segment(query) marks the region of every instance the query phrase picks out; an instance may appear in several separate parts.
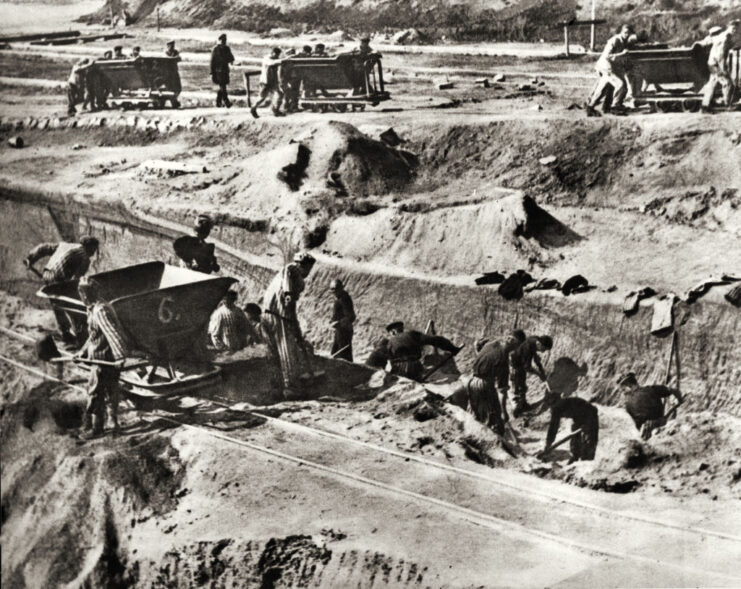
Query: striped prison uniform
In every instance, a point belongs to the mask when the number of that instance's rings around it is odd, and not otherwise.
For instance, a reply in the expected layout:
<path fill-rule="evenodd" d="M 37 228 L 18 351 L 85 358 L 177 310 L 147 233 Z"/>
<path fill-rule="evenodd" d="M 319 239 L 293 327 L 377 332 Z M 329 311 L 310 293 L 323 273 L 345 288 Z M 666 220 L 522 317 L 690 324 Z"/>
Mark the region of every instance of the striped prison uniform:
<path fill-rule="evenodd" d="M 89 338 L 82 352 L 86 358 L 109 361 L 122 359 L 126 356 L 127 344 L 112 307 L 104 303 L 98 302 L 88 308 L 88 328 Z M 88 385 L 88 403 L 86 409 L 86 420 L 90 420 L 94 415 L 98 420 L 97 428 L 102 429 L 105 418 L 106 398 L 111 408 L 112 421 L 117 425 L 118 421 L 117 414 L 119 398 L 119 388 L 118 381 L 120 374 L 120 369 L 110 366 L 92 365 Z"/>
<path fill-rule="evenodd" d="M 264 308 L 261 319 L 262 329 L 271 355 L 280 371 L 284 386 L 289 389 L 300 384 L 300 377 L 311 371 L 308 354 L 298 320 L 296 309 L 296 303 L 305 286 L 298 264 L 290 263 L 278 273 L 268 287 L 263 298 Z"/>
<path fill-rule="evenodd" d="M 208 328 L 209 338 L 212 344 L 217 350 L 233 352 L 244 348 L 257 340 L 253 327 L 242 310 L 234 305 L 221 304 L 214 312 L 211 317 Z"/>
<path fill-rule="evenodd" d="M 62 242 L 58 244 L 42 243 L 32 249 L 27 258 L 28 262 L 32 265 L 44 257 L 50 257 L 42 273 L 43 280 L 48 284 L 77 280 L 85 274 L 89 268 L 90 260 L 83 246 L 78 243 Z"/>

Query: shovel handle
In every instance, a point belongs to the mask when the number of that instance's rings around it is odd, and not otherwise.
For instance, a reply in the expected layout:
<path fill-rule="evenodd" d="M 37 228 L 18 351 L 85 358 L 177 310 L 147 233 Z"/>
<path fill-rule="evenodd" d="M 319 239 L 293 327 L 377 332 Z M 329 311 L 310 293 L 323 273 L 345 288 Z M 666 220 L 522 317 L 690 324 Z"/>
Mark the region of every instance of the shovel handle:
<path fill-rule="evenodd" d="M 124 361 L 117 361 L 113 362 L 101 360 L 93 359 L 82 358 L 70 356 L 54 358 L 50 361 L 56 363 L 72 362 L 114 367 L 119 368 L 124 365 Z"/>
<path fill-rule="evenodd" d="M 39 278 L 43 279 L 42 273 L 38 271 L 33 265 L 29 264 L 27 265 L 26 266 L 27 270 L 33 273 Z"/>
<path fill-rule="evenodd" d="M 581 428 L 576 430 L 558 440 L 542 451 L 539 456 L 543 457 L 549 454 L 553 450 L 566 442 L 570 440 L 582 432 Z"/>
<path fill-rule="evenodd" d="M 449 353 L 449 355 L 445 356 L 444 359 L 428 370 L 421 378 L 420 382 L 424 382 L 451 359 L 455 357 L 465 346 L 464 344 L 454 353 Z"/>

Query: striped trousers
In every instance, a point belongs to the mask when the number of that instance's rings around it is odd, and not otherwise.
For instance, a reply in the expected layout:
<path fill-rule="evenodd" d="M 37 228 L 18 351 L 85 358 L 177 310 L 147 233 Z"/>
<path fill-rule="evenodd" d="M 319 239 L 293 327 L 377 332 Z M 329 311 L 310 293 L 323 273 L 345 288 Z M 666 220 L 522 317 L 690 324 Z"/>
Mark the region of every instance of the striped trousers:
<path fill-rule="evenodd" d="M 272 358 L 276 361 L 286 388 L 292 388 L 300 385 L 300 376 L 310 371 L 306 352 L 302 344 L 301 336 L 298 331 L 297 323 L 266 312 L 261 316 L 261 327 Z"/>

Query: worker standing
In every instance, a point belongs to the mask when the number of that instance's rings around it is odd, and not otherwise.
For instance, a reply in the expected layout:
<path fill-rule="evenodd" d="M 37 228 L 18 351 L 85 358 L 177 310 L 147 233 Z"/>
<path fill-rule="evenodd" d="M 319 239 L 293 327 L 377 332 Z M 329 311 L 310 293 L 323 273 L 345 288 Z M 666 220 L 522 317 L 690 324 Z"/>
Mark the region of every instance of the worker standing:
<path fill-rule="evenodd" d="M 334 279 L 331 285 L 331 289 L 335 298 L 333 305 L 333 312 L 331 321 L 334 332 L 334 336 L 331 351 L 332 357 L 340 358 L 352 362 L 353 360 L 352 342 L 353 334 L 353 325 L 356 318 L 353 302 L 351 297 L 344 287 L 344 285 L 340 279 Z"/>
<path fill-rule="evenodd" d="M 307 346 L 302 333 L 297 315 L 296 305 L 305 287 L 305 283 L 315 263 L 314 257 L 307 253 L 301 252 L 294 257 L 293 262 L 286 265 L 274 278 L 268 287 L 263 298 L 264 306 L 261 321 L 262 330 L 272 357 L 279 369 L 283 380 L 284 394 L 286 399 L 294 398 L 303 382 L 312 376 Z"/>
<path fill-rule="evenodd" d="M 123 361 L 126 354 L 126 341 L 114 313 L 113 309 L 100 298 L 99 287 L 95 281 L 85 278 L 80 281 L 78 289 L 80 297 L 87 308 L 88 328 L 89 337 L 76 356 L 82 358 L 108 362 Z M 110 407 L 114 433 L 119 430 L 118 413 L 120 367 L 115 366 L 92 364 L 88 384 L 88 401 L 85 412 L 83 429 L 89 434 L 85 437 L 95 437 L 103 435 L 106 417 L 106 399 Z"/>
<path fill-rule="evenodd" d="M 550 407 L 551 416 L 543 453 L 547 453 L 554 441 L 559 429 L 561 419 L 572 419 L 571 432 L 581 431 L 573 437 L 570 442 L 571 457 L 570 462 L 582 460 L 594 460 L 598 440 L 599 424 L 597 408 L 586 400 L 576 397 L 561 398 L 555 394 L 549 394 L 546 400 L 546 406 Z"/>
<path fill-rule="evenodd" d="M 708 67 L 710 71 L 710 77 L 703 91 L 702 111 L 709 114 L 717 87 L 721 87 L 724 104 L 729 108 L 731 107 L 734 93 L 734 85 L 730 75 L 729 53 L 734 44 L 739 20 L 733 20 L 728 25 L 725 31 L 714 36 L 708 58 Z"/>
<path fill-rule="evenodd" d="M 220 267 L 215 256 L 215 244 L 204 241 L 209 235 L 214 225 L 213 220 L 207 215 L 203 214 L 198 216 L 195 226 L 195 236 L 184 236 L 176 239 L 173 245 L 175 253 L 185 264 L 190 269 L 208 274 L 219 271 Z"/>
<path fill-rule="evenodd" d="M 123 47 L 119 45 L 120 46 L 114 46 L 113 54 L 112 59 L 115 60 L 122 60 L 126 59 L 126 57 L 123 52 Z"/>
<path fill-rule="evenodd" d="M 282 116 L 280 108 L 283 98 L 283 90 L 281 82 L 281 74 L 279 70 L 281 65 L 281 49 L 277 47 L 272 49 L 271 53 L 264 57 L 261 66 L 261 72 L 259 82 L 260 88 L 258 101 L 251 109 L 251 113 L 254 118 L 258 118 L 257 109 L 263 106 L 266 102 L 271 103 L 272 111 L 275 116 Z"/>
<path fill-rule="evenodd" d="M 477 420 L 494 429 L 499 435 L 504 435 L 504 423 L 509 419 L 506 408 L 506 401 L 509 384 L 509 353 L 521 342 L 510 337 L 506 342 L 479 340 L 476 344 L 477 355 L 473 364 L 473 376 L 467 381 L 468 405 L 470 410 Z M 499 392 L 502 396 L 501 404 L 499 398 Z"/>
<path fill-rule="evenodd" d="M 662 385 L 639 386 L 635 373 L 630 372 L 621 378 L 617 383 L 624 388 L 624 398 L 626 410 L 633 420 L 643 439 L 650 439 L 653 429 L 663 426 L 667 419 L 664 412 L 664 400 L 673 395 L 677 400 L 677 406 L 684 401 L 678 390 Z"/>
<path fill-rule="evenodd" d="M 388 339 L 388 354 L 392 373 L 401 376 L 414 380 L 421 381 L 423 376 L 423 367 L 421 360 L 424 346 L 433 346 L 449 352 L 453 355 L 457 354 L 461 348 L 456 346 L 449 340 L 441 336 L 427 334 L 413 330 L 404 330 L 404 323 L 399 320 L 388 325 L 386 329 L 390 335 Z"/>
<path fill-rule="evenodd" d="M 166 47 L 165 55 L 170 58 L 174 59 L 179 63 L 182 59 L 179 52 L 175 47 L 175 41 L 172 40 L 167 42 Z"/>
<path fill-rule="evenodd" d="M 76 105 L 85 100 L 86 78 L 86 74 L 91 62 L 88 58 L 82 58 L 73 66 L 68 81 L 68 87 L 67 91 L 68 103 L 68 115 L 73 117 L 76 113 Z"/>
<path fill-rule="evenodd" d="M 586 106 L 587 116 L 599 116 L 595 109 L 608 85 L 613 86 L 613 103 L 610 109 L 605 111 L 620 114 L 626 113 L 623 103 L 627 93 L 626 66 L 626 58 L 628 46 L 628 41 L 633 31 L 631 26 L 626 24 L 621 27 L 619 33 L 609 39 L 595 67 L 600 77 L 593 89 Z"/>
<path fill-rule="evenodd" d="M 89 236 L 83 236 L 78 243 L 61 242 L 57 243 L 42 243 L 33 248 L 24 260 L 24 265 L 30 269 L 34 270 L 34 264 L 44 257 L 50 257 L 41 273 L 42 280 L 48 285 L 78 280 L 85 275 L 89 268 L 91 259 L 98 250 L 99 243 L 96 238 Z M 55 306 L 54 311 L 63 341 L 70 343 L 77 341 L 77 334 L 73 334 L 73 323 L 65 312 Z"/>
<path fill-rule="evenodd" d="M 535 373 L 545 383 L 547 378 L 538 353 L 552 349 L 553 342 L 550 336 L 528 336 L 511 352 L 510 357 L 512 372 L 512 379 L 514 387 L 514 396 L 515 406 L 513 416 L 518 417 L 532 407 L 527 401 L 526 396 L 528 390 L 527 383 L 527 372 Z"/>
<path fill-rule="evenodd" d="M 234 63 L 235 59 L 228 45 L 226 44 L 227 38 L 226 34 L 221 34 L 218 38 L 218 43 L 212 50 L 210 68 L 212 80 L 218 87 L 216 102 L 217 107 L 225 106 L 229 109 L 232 105 L 228 96 L 227 87 L 230 81 L 229 69 L 231 64 Z"/>

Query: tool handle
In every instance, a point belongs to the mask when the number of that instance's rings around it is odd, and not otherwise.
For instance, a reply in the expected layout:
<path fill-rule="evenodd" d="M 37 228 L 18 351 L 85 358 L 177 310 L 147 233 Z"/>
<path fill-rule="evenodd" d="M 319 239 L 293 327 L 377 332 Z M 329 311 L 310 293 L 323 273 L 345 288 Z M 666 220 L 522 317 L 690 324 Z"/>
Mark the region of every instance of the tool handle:
<path fill-rule="evenodd" d="M 450 353 L 434 366 L 427 371 L 421 378 L 420 382 L 424 382 L 433 374 L 438 370 L 451 359 L 455 357 L 465 346 L 464 344 L 454 353 Z"/>
<path fill-rule="evenodd" d="M 581 427 L 553 443 L 539 454 L 541 456 L 545 456 L 551 452 L 551 451 L 567 442 L 582 432 Z"/>
<path fill-rule="evenodd" d="M 39 278 L 43 279 L 42 273 L 38 271 L 34 266 L 30 264 L 26 264 L 26 266 L 27 270 L 33 273 Z"/>
<path fill-rule="evenodd" d="M 84 358 L 71 356 L 62 356 L 64 357 L 55 358 L 50 361 L 52 362 L 59 363 L 68 362 L 81 363 L 97 365 L 114 367 L 119 368 L 125 364 L 123 360 L 113 362 L 101 360 Z"/>

